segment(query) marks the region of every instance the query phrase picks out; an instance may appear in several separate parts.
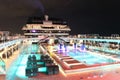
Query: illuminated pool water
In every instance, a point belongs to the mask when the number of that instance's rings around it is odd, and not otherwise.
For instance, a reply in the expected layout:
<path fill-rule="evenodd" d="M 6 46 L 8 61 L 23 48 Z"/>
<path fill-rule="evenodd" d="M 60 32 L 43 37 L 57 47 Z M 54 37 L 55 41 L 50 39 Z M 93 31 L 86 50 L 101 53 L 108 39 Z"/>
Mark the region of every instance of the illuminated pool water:
<path fill-rule="evenodd" d="M 81 52 L 77 50 L 73 50 L 68 52 L 67 51 L 67 55 L 68 55 L 73 58 L 81 62 L 85 63 L 89 65 L 98 64 L 107 63 L 111 63 L 115 62 L 115 60 L 109 59 L 104 57 L 91 54 L 87 52 Z"/>
<path fill-rule="evenodd" d="M 39 46 L 35 44 L 30 45 L 27 49 L 29 51 L 27 52 L 34 53 L 38 52 Z"/>
<path fill-rule="evenodd" d="M 28 80 L 28 77 L 24 74 L 26 74 L 25 71 L 27 64 L 29 54 L 30 55 L 35 55 L 37 60 L 41 60 L 40 59 L 41 54 L 32 54 L 30 53 L 34 53 L 38 52 L 39 48 L 39 45 L 33 44 L 25 46 L 23 44 L 23 48 L 22 46 L 19 57 L 15 60 L 17 61 L 12 62 L 14 63 L 12 64 L 7 72 L 7 80 L 18 80 L 18 78 L 21 80 Z M 40 72 L 46 72 L 46 67 L 41 67 L 37 70 Z M 43 62 L 37 62 L 37 64 L 43 64 Z"/>

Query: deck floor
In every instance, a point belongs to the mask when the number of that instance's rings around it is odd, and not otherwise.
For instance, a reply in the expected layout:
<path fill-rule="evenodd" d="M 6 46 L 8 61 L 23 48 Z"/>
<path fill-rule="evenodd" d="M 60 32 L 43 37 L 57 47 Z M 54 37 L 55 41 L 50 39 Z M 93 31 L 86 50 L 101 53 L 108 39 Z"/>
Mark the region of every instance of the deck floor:
<path fill-rule="evenodd" d="M 61 71 L 63 70 L 60 70 L 60 73 L 55 75 L 47 75 L 43 73 L 39 73 L 37 76 L 33 77 L 29 77 L 29 78 L 25 76 L 25 67 L 27 59 L 28 54 L 29 55 L 27 50 L 25 49 L 27 48 L 22 47 L 24 48 L 20 49 L 20 51 L 16 51 L 10 58 L 6 60 L 7 73 L 6 80 L 120 80 L 120 68 L 116 69 L 110 68 L 112 69 L 104 70 L 96 70 L 83 72 L 75 73 L 74 72 L 70 74 L 66 74 Z"/>

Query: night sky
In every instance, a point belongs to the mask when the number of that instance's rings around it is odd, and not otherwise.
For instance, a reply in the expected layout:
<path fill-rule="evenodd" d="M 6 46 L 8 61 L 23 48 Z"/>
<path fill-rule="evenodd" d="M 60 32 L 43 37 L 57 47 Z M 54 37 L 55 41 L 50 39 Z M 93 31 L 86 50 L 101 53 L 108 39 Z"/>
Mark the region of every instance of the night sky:
<path fill-rule="evenodd" d="M 28 17 L 33 16 L 44 16 L 42 15 L 47 14 L 51 17 L 60 18 L 66 20 L 71 29 L 72 29 L 71 34 L 95 34 L 107 35 L 114 34 L 120 34 L 120 0 L 0 0 L 0 30 L 8 30 L 12 32 L 13 33 L 22 33 L 21 29 L 26 22 Z"/>

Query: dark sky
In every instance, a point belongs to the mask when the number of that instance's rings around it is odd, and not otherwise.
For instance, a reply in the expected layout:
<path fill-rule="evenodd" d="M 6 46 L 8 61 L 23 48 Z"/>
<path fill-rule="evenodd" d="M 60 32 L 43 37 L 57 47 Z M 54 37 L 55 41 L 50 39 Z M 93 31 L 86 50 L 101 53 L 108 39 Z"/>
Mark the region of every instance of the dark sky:
<path fill-rule="evenodd" d="M 120 0 L 0 0 L 0 30 L 9 30 L 13 33 L 21 33 L 21 29 L 26 22 L 28 17 L 30 16 L 34 16 L 39 15 L 37 16 L 42 16 L 45 14 L 47 14 L 52 17 L 61 18 L 67 21 L 71 29 L 72 29 L 71 34 L 86 33 L 93 34 L 93 33 L 105 35 L 114 34 L 120 34 Z"/>

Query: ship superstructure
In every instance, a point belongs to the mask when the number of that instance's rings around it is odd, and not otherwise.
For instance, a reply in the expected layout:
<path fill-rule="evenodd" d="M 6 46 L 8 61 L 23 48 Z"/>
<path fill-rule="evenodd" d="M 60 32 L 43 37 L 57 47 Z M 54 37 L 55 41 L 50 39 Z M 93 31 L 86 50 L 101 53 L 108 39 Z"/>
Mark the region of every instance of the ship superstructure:
<path fill-rule="evenodd" d="M 45 15 L 45 19 L 44 19 L 40 17 L 30 17 L 27 22 L 27 24 L 21 29 L 24 31 L 24 35 L 27 37 L 32 37 L 47 36 L 68 36 L 69 35 L 69 31 L 71 31 L 71 30 L 67 24 L 66 21 L 65 21 L 58 19 L 53 18 L 49 18 L 48 15 Z"/>

